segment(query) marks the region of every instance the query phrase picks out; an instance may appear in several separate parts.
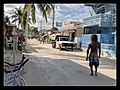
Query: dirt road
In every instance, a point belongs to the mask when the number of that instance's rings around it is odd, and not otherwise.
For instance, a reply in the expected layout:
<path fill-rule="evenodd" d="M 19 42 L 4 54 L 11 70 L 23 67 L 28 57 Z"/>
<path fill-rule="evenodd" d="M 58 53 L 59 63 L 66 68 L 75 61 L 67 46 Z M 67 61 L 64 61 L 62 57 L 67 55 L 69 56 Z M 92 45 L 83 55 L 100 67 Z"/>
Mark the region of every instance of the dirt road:
<path fill-rule="evenodd" d="M 115 86 L 116 84 L 116 60 L 111 60 L 107 58 L 103 57 L 100 60 L 100 66 L 98 69 L 98 75 L 97 77 L 89 75 L 90 71 L 89 68 L 88 63 L 85 59 L 86 52 L 75 51 L 59 51 L 59 49 L 53 49 L 51 45 L 52 44 L 41 44 L 35 39 L 30 40 L 29 38 L 28 43 L 28 52 L 26 53 L 24 53 L 26 57 L 30 59 L 30 60 L 27 64 L 28 68 L 28 72 L 25 76 L 28 86 Z"/>

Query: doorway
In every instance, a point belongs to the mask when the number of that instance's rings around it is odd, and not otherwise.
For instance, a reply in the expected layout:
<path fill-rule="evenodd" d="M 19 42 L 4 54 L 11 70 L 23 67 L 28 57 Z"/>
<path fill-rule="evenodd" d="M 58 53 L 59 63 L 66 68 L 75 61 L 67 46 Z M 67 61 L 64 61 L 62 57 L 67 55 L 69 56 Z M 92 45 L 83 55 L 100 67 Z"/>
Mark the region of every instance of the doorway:
<path fill-rule="evenodd" d="M 71 32 L 70 35 L 70 41 L 72 41 L 73 43 L 75 36 L 75 32 Z"/>

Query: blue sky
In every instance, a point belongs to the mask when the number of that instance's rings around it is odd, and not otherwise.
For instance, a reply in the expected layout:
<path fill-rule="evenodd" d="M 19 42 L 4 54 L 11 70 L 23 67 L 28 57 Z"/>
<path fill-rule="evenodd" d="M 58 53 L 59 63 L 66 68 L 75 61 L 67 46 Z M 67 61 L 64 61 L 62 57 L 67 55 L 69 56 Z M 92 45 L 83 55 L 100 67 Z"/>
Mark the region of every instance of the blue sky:
<path fill-rule="evenodd" d="M 55 22 L 60 21 L 60 22 L 63 21 L 61 22 L 72 21 L 81 21 L 82 23 L 83 18 L 89 17 L 90 15 L 89 11 L 91 11 L 91 8 L 86 6 L 83 5 L 85 4 L 55 4 Z M 48 22 L 46 23 L 44 19 L 43 19 L 41 14 L 37 9 L 36 12 L 36 17 L 37 23 L 34 25 L 31 26 L 37 26 L 39 28 L 41 27 L 40 24 L 42 20 L 42 29 L 50 29 L 52 26 L 52 12 L 51 14 L 48 18 Z M 4 4 L 4 7 L 5 15 L 7 15 L 11 16 L 12 15 L 8 13 L 15 8 L 17 8 L 21 6 L 23 9 L 24 5 L 25 4 Z"/>

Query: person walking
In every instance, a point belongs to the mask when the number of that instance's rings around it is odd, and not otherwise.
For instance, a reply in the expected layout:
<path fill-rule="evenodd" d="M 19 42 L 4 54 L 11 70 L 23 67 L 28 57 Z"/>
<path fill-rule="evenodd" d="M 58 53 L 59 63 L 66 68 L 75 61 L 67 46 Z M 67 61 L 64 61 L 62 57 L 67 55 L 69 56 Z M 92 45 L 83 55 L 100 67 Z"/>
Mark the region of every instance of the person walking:
<path fill-rule="evenodd" d="M 79 43 L 80 51 L 82 51 L 82 44 L 81 39 Z"/>
<path fill-rule="evenodd" d="M 95 76 L 97 76 L 97 69 L 99 65 L 99 60 L 101 52 L 101 45 L 99 41 L 98 43 L 98 40 L 97 35 L 91 35 L 90 39 L 91 37 L 91 42 L 88 44 L 87 53 L 86 61 L 88 61 L 89 58 L 89 64 L 91 73 L 90 74 L 92 77 L 93 75 L 93 65 L 95 68 Z M 90 48 L 91 50 L 89 54 L 89 52 Z M 99 53 L 98 51 L 99 49 Z"/>

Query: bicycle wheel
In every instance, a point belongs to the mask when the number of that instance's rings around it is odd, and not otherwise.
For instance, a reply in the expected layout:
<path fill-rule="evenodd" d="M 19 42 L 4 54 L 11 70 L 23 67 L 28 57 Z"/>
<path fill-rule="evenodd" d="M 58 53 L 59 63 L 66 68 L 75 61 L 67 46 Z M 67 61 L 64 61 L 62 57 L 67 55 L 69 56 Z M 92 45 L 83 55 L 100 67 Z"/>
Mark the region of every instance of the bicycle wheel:
<path fill-rule="evenodd" d="M 27 84 L 24 78 L 22 77 L 20 77 L 20 82 L 21 86 L 27 86 Z"/>

